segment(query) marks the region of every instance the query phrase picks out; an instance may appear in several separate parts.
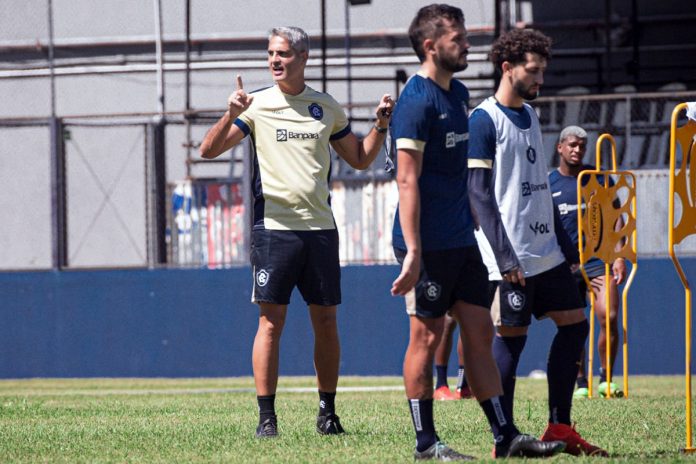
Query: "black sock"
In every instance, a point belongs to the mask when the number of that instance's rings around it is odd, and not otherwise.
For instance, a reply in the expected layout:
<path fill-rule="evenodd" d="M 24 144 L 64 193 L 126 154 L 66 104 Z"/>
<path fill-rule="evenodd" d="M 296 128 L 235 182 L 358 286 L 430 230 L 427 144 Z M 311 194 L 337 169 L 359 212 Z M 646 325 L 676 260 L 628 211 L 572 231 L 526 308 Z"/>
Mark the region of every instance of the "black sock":
<path fill-rule="evenodd" d="M 572 403 L 573 390 L 581 360 L 582 352 L 589 330 L 588 322 L 584 320 L 575 324 L 559 327 L 551 346 L 547 366 L 548 392 L 550 416 L 549 422 L 554 423 L 571 424 L 570 412 Z"/>
<path fill-rule="evenodd" d="M 274 409 L 275 394 L 271 395 L 265 396 L 257 396 L 257 400 L 259 411 L 259 423 L 263 422 L 267 419 L 275 416 L 275 407 Z"/>
<path fill-rule="evenodd" d="M 435 365 L 436 373 L 436 384 L 435 389 L 439 388 L 442 386 L 448 386 L 447 375 L 447 371 L 448 365 Z"/>
<path fill-rule="evenodd" d="M 416 447 L 417 451 L 421 452 L 427 449 L 439 440 L 435 431 L 433 416 L 433 399 L 425 400 L 409 399 L 409 406 L 416 435 Z"/>
<path fill-rule="evenodd" d="M 457 389 L 460 390 L 466 387 L 468 387 L 468 382 L 466 378 L 465 369 L 463 365 L 458 366 L 458 376 Z"/>
<path fill-rule="evenodd" d="M 576 381 L 577 388 L 588 388 L 588 381 L 587 377 L 583 376 L 582 377 L 578 377 Z"/>
<path fill-rule="evenodd" d="M 516 372 L 520 357 L 526 343 L 527 335 L 513 337 L 503 337 L 495 336 L 493 344 L 493 354 L 500 373 L 504 393 L 502 399 L 505 410 L 509 413 L 511 422 L 514 417 L 514 395 L 516 379 Z"/>
<path fill-rule="evenodd" d="M 600 383 L 606 382 L 607 380 L 607 373 L 605 369 L 601 367 L 600 367 L 599 371 L 600 375 Z"/>
<path fill-rule="evenodd" d="M 496 396 L 479 403 L 486 416 L 490 425 L 494 438 L 496 447 L 507 448 L 512 440 L 520 434 L 513 423 L 509 413 L 505 410 L 500 397 Z"/>
<path fill-rule="evenodd" d="M 319 396 L 320 400 L 319 405 L 319 411 L 318 415 L 325 416 L 332 414 L 335 414 L 335 402 L 336 392 L 331 393 L 319 391 Z"/>

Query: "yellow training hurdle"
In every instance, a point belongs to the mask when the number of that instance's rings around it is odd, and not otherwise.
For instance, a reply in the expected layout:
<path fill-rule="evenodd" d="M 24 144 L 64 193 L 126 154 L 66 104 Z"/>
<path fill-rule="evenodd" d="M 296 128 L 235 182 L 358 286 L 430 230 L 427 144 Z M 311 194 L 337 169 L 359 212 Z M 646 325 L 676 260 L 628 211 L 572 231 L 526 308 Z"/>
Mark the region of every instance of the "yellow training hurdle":
<path fill-rule="evenodd" d="M 696 233 L 696 208 L 694 197 L 696 190 L 696 180 L 690 172 L 690 164 L 692 157 L 696 156 L 696 122 L 690 119 L 681 127 L 677 127 L 678 115 L 687 108 L 688 103 L 681 103 L 673 110 L 671 120 L 669 186 L 669 228 L 668 232 L 669 246 L 669 253 L 685 289 L 685 335 L 686 429 L 686 446 L 683 451 L 689 453 L 694 451 L 692 443 L 691 366 L 691 326 L 692 322 L 691 301 L 691 292 L 688 280 L 675 254 L 674 246 L 690 235 Z M 675 194 L 679 197 L 681 212 L 679 223 L 675 225 Z M 675 173 L 677 141 L 681 148 L 682 158 L 678 173 Z"/>
<path fill-rule="evenodd" d="M 580 258 L 580 269 L 587 286 L 591 289 L 591 282 L 583 266 L 594 256 L 605 263 L 605 321 L 607 341 L 606 346 L 607 386 L 606 398 L 610 398 L 611 373 L 610 294 L 610 263 L 621 257 L 631 262 L 632 268 L 623 290 L 622 300 L 623 370 L 623 394 L 628 397 L 627 295 L 637 270 L 636 233 L 636 181 L 633 173 L 626 171 L 617 171 L 616 160 L 616 146 L 613 136 L 603 133 L 598 139 L 596 145 L 596 170 L 585 170 L 580 173 L 577 180 L 578 204 L 578 243 Z M 588 353 L 588 383 L 589 397 L 593 396 L 593 376 L 595 316 L 595 299 L 594 292 L 590 290 L 590 329 Z M 608 171 L 601 171 L 601 147 L 604 140 L 611 142 L 612 169 Z M 626 191 L 625 201 L 617 208 L 614 204 L 620 190 Z M 617 180 L 613 186 L 608 183 L 611 175 Z M 582 204 L 586 206 L 583 213 Z"/>

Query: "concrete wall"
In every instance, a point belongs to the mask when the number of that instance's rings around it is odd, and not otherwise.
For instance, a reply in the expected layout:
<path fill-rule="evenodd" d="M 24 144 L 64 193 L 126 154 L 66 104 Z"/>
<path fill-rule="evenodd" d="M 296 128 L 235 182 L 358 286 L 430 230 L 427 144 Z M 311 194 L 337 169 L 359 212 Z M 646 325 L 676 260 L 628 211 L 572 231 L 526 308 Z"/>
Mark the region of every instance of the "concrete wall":
<path fill-rule="evenodd" d="M 250 301 L 250 271 L 247 267 L 227 270 L 139 270 L 14 273 L 0 274 L 0 378 L 49 377 L 148 377 L 251 376 L 251 349 L 256 327 L 257 309 Z M 396 266 L 364 266 L 343 268 L 344 299 L 339 314 L 342 349 L 341 374 L 346 375 L 399 375 L 408 335 L 408 323 L 403 308 L 403 299 L 389 296 L 388 289 L 398 270 Z M 629 301 L 630 373 L 635 374 L 681 374 L 684 368 L 683 290 L 670 261 L 662 259 L 641 260 Z M 282 341 L 281 375 L 311 375 L 313 338 L 307 312 L 298 295 L 294 295 Z M 545 369 L 547 351 L 555 329 L 550 321 L 533 323 L 530 338 L 520 364 L 519 375 L 526 375 L 533 369 Z M 688 259 L 683 262 L 687 275 L 696 276 L 696 259 Z M 457 361 L 452 357 L 452 376 Z"/>

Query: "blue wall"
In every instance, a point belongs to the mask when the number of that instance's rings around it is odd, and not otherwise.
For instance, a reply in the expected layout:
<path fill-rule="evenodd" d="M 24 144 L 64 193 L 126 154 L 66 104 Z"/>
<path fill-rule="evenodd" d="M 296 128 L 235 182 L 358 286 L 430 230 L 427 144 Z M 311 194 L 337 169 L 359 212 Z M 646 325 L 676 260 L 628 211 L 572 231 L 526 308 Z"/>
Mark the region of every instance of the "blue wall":
<path fill-rule="evenodd" d="M 242 376 L 251 375 L 251 349 L 257 321 L 257 307 L 250 303 L 250 272 L 248 268 L 224 270 L 131 270 L 6 273 L 0 275 L 0 378 L 122 376 L 135 377 Z M 398 271 L 393 265 L 343 268 L 343 303 L 339 311 L 339 324 L 342 340 L 342 375 L 399 375 L 408 335 L 408 322 L 403 309 L 403 299 L 389 296 L 388 290 Z M 629 367 L 632 374 L 679 374 L 684 372 L 684 293 L 671 262 L 665 259 L 642 259 L 629 299 Z M 312 353 L 313 337 L 307 311 L 296 293 L 290 307 L 281 349 L 281 375 L 313 375 Z M 518 374 L 525 375 L 533 369 L 545 369 L 547 348 L 555 331 L 550 321 L 534 323 Z M 696 258 L 683 261 L 687 275 L 696 276 Z"/>

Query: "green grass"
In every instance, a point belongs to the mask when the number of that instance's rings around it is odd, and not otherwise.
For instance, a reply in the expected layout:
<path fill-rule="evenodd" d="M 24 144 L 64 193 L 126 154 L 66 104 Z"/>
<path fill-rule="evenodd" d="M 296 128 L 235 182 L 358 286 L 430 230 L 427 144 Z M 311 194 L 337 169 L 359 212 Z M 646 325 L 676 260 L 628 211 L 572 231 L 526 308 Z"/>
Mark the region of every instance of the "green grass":
<path fill-rule="evenodd" d="M 113 462 L 194 463 L 210 462 L 375 463 L 412 462 L 414 435 L 403 391 L 338 392 L 337 410 L 348 433 L 341 436 L 321 437 L 313 430 L 318 399 L 316 393 L 283 390 L 314 386 L 311 378 L 281 377 L 276 403 L 281 436 L 275 440 L 258 440 L 252 437 L 258 417 L 251 378 L 201 379 L 43 379 L 0 381 L 0 462 L 101 463 Z M 685 443 L 683 377 L 631 377 L 630 398 L 609 400 L 599 399 L 575 401 L 573 417 L 585 439 L 605 447 L 613 457 L 600 462 L 696 462 L 696 456 L 679 454 Z M 492 440 L 484 415 L 474 400 L 438 402 L 435 407 L 436 423 L 440 437 L 457 450 L 489 460 Z M 538 435 L 543 431 L 547 416 L 545 380 L 519 379 L 515 413 L 517 424 L 523 431 Z M 342 377 L 340 387 L 375 386 L 401 386 L 401 379 L 394 377 Z M 599 458 L 579 458 L 563 455 L 553 458 L 553 462 L 592 462 Z"/>

